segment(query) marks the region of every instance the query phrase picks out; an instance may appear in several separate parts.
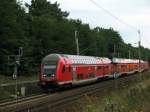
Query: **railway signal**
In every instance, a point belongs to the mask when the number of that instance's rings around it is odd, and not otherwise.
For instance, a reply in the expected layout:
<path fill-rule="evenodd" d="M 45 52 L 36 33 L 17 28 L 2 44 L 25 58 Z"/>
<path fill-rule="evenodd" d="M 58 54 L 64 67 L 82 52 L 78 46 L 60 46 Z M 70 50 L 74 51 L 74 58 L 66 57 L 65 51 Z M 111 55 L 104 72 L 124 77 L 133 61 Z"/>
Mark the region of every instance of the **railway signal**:
<path fill-rule="evenodd" d="M 17 80 L 18 68 L 19 65 L 20 67 L 20 60 L 23 54 L 23 47 L 19 47 L 18 51 L 17 49 L 18 53 L 19 54 L 14 55 L 10 55 L 14 57 L 14 68 L 13 79 Z"/>
<path fill-rule="evenodd" d="M 20 61 L 23 54 L 23 47 L 19 47 L 19 49 L 15 50 L 15 55 L 11 55 L 7 57 L 10 57 L 8 58 L 9 60 L 7 61 L 11 60 L 9 58 L 12 57 L 13 58 L 13 62 L 14 68 L 13 78 L 15 81 L 15 90 L 16 104 L 18 101 L 18 94 L 19 94 L 18 89 L 18 85 L 17 81 L 18 83 L 17 77 L 18 79 L 18 68 L 20 65 Z M 17 104 L 16 107 L 17 109 Z"/>

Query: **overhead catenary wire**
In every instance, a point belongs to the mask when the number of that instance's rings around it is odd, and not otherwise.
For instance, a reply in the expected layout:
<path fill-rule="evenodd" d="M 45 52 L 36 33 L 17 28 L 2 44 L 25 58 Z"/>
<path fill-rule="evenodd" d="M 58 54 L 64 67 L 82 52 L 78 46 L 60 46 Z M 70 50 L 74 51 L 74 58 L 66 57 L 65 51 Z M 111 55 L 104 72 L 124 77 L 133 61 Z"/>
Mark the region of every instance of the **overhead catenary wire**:
<path fill-rule="evenodd" d="M 121 19 L 108 10 L 98 3 L 93 0 L 90 0 L 92 4 L 93 4 L 97 7 L 101 9 L 111 16 L 112 17 L 121 23 L 134 30 L 137 32 L 140 38 L 139 39 L 140 44 L 141 44 L 141 37 L 139 31 L 140 33 L 140 30 L 134 26 L 125 22 L 125 21 Z M 92 43 L 91 45 L 82 51 L 83 52 L 89 49 L 94 45 Z M 143 40 L 145 41 L 143 38 L 142 39 Z M 100 2 L 100 1 L 99 0 L 99 2 Z M 148 41 L 147 40 L 147 42 L 148 42 Z"/>
<path fill-rule="evenodd" d="M 96 44 L 94 43 L 92 43 L 92 44 L 87 47 L 88 48 L 83 49 L 80 53 L 81 54 L 88 50 L 92 47 L 94 47 L 92 46 Z"/>
<path fill-rule="evenodd" d="M 140 30 L 134 26 L 127 23 L 115 15 L 105 8 L 93 0 L 90 0 L 91 2 L 92 3 L 96 6 L 104 11 L 112 17 L 121 23 L 131 28 L 132 29 L 136 30 L 136 31 Z"/>
<path fill-rule="evenodd" d="M 149 40 L 148 40 L 145 38 L 144 37 L 146 37 L 142 32 L 141 35 L 143 38 L 141 39 L 143 40 L 148 44 L 150 44 Z"/>
<path fill-rule="evenodd" d="M 91 2 L 92 3 L 96 6 L 104 11 L 112 17 L 117 20 L 121 23 L 129 27 L 137 32 L 139 31 L 136 27 L 129 24 L 125 22 L 113 14 L 108 10 L 103 7 L 93 0 L 90 0 Z M 80 52 L 81 53 L 82 53 L 89 49 L 94 45 L 92 43 L 90 46 Z M 94 44 L 95 44 L 95 43 L 94 42 Z"/>
<path fill-rule="evenodd" d="M 112 18 L 116 19 L 118 21 L 121 23 L 134 30 L 138 33 L 138 35 L 140 35 L 139 32 L 141 32 L 139 29 L 132 25 L 127 23 L 112 13 L 112 12 L 105 8 L 103 6 L 93 0 L 90 0 L 91 3 L 93 3 L 94 5 L 103 10 L 103 11 L 110 15 Z M 150 42 L 147 39 L 144 38 L 142 38 L 142 40 L 144 40 L 146 43 L 150 44 Z M 141 37 L 140 38 L 139 41 L 141 41 Z M 143 37 L 143 35 L 142 36 Z M 100 2 L 100 1 L 99 1 Z M 102 3 L 101 3 L 102 4 Z M 145 39 L 145 40 L 144 39 Z"/>

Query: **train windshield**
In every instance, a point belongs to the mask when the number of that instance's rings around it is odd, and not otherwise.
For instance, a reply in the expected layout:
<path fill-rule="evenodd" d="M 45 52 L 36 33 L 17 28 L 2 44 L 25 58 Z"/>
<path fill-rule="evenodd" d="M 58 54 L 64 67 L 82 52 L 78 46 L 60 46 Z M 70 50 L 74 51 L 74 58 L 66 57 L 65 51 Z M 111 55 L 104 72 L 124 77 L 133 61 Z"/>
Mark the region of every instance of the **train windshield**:
<path fill-rule="evenodd" d="M 54 77 L 56 73 L 56 65 L 52 65 L 46 64 L 44 66 L 44 75 L 48 77 Z"/>

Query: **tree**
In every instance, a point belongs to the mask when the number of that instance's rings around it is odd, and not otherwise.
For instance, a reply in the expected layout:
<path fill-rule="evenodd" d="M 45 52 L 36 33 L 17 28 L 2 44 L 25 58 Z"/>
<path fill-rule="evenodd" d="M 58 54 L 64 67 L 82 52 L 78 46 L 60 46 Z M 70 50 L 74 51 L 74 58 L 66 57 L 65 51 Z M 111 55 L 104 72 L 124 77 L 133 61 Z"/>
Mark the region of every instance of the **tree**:
<path fill-rule="evenodd" d="M 59 4 L 56 2 L 53 4 L 52 4 L 46 0 L 32 0 L 31 3 L 31 5 L 29 7 L 29 13 L 33 16 L 44 16 L 45 18 L 49 18 L 54 19 L 61 20 L 65 19 L 68 15 L 69 13 L 65 11 L 63 11 L 59 8 Z"/>
<path fill-rule="evenodd" d="M 16 51 L 19 47 L 23 47 L 23 56 L 21 62 L 20 70 L 29 73 L 33 72 L 37 74 L 39 70 L 39 66 L 43 57 L 48 54 L 53 53 L 72 54 L 76 54 L 76 46 L 75 42 L 74 33 L 77 29 L 78 35 L 80 51 L 80 55 L 87 55 L 105 57 L 112 57 L 112 55 L 115 51 L 117 53 L 116 57 L 127 58 L 129 57 L 129 49 L 131 52 L 131 58 L 138 58 L 138 51 L 139 49 L 130 45 L 125 43 L 122 39 L 118 31 L 116 31 L 112 28 L 106 29 L 99 27 L 92 29 L 90 28 L 89 24 L 84 24 L 81 20 L 77 19 L 78 20 L 72 19 L 67 19 L 69 12 L 63 11 L 59 8 L 59 4 L 56 2 L 53 4 L 45 0 L 32 0 L 31 5 L 27 4 L 26 5 L 29 11 L 30 12 L 25 12 L 25 10 L 22 6 L 21 2 L 16 2 L 16 0 L 2 0 L 0 4 L 0 72 L 7 72 L 6 68 L 8 67 L 8 56 L 15 54 L 14 51 Z M 141 48 L 142 59 L 148 59 L 150 62 L 150 50 L 143 47 Z"/>
<path fill-rule="evenodd" d="M 20 24 L 18 21 L 18 10 L 20 7 L 16 2 L 16 0 L 2 0 L 0 4 L 0 71 L 4 70 L 7 66 L 8 60 L 7 61 L 8 55 L 12 55 L 14 52 L 14 50 L 20 46 L 23 40 L 21 39 L 24 37 L 24 33 Z M 21 10 L 23 10 L 22 8 Z"/>

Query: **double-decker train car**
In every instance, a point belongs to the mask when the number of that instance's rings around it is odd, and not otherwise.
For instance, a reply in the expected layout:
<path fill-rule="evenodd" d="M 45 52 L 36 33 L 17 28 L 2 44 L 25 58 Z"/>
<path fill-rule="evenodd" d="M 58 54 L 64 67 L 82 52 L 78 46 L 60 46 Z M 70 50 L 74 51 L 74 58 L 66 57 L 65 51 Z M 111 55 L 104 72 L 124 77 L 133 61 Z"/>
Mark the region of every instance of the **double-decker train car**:
<path fill-rule="evenodd" d="M 114 68 L 115 66 L 114 71 L 120 75 L 128 74 L 132 74 L 137 72 L 141 72 L 148 69 L 148 63 L 146 61 L 140 60 L 140 61 L 136 59 L 125 59 L 115 58 L 112 60 L 112 64 Z"/>
<path fill-rule="evenodd" d="M 136 72 L 141 72 L 147 69 L 148 69 L 148 63 L 144 61 L 140 60 L 122 59 L 115 58 L 111 60 L 108 58 L 97 57 L 91 56 L 68 55 L 62 54 L 50 54 L 43 58 L 41 65 L 40 82 L 40 83 L 42 86 L 43 87 L 50 87 L 66 85 L 78 85 L 93 82 L 105 77 L 112 77 L 116 78 L 119 76 L 126 74 L 130 74 Z"/>

